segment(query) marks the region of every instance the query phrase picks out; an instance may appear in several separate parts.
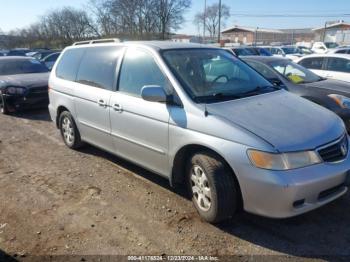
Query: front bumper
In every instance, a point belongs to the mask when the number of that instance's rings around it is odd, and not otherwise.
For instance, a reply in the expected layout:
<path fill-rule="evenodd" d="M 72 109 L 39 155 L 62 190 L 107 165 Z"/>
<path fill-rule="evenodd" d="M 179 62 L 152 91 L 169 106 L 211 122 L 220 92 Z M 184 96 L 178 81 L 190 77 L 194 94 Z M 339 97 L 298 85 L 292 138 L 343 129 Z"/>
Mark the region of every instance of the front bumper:
<path fill-rule="evenodd" d="M 49 102 L 48 94 L 43 93 L 45 94 L 41 94 L 19 95 L 13 95 L 3 94 L 4 100 L 6 104 L 6 105 L 11 112 L 20 110 L 29 109 L 44 108 L 48 106 Z"/>
<path fill-rule="evenodd" d="M 249 212 L 260 215 L 273 218 L 284 218 L 296 216 L 322 206 L 342 196 L 348 191 L 348 187 L 350 180 L 349 174 L 350 166 L 350 159 L 348 158 L 341 163 L 331 164 L 320 164 L 300 169 L 285 171 L 272 171 L 259 169 L 252 166 L 249 174 L 255 174 L 246 177 L 240 183 L 243 195 L 244 209 Z"/>

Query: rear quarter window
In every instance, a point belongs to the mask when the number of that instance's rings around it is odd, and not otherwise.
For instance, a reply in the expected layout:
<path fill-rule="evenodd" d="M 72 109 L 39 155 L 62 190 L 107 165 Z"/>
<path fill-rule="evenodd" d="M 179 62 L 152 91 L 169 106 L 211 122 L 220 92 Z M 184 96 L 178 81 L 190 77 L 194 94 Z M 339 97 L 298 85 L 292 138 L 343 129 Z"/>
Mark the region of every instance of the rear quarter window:
<path fill-rule="evenodd" d="M 81 48 L 76 48 L 78 49 L 70 49 L 64 52 L 57 66 L 56 71 L 56 75 L 57 77 L 65 80 L 74 81 L 76 80 L 77 73 L 80 63 L 81 60 L 84 53 L 85 49 Z"/>

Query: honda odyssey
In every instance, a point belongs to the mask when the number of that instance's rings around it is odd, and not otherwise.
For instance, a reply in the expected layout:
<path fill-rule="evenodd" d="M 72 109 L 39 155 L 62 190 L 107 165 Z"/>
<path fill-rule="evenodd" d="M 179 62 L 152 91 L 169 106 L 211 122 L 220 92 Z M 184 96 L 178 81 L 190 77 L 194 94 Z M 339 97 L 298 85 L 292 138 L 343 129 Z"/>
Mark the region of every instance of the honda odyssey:
<path fill-rule="evenodd" d="M 103 149 L 137 164 L 168 179 L 172 185 L 182 184 L 187 186 L 196 209 L 206 221 L 214 223 L 231 218 L 241 208 L 249 212 L 272 218 L 284 218 L 298 215 L 317 208 L 338 198 L 347 192 L 347 180 L 350 163 L 348 153 L 348 137 L 342 120 L 331 111 L 274 86 L 249 66 L 225 50 L 200 45 L 163 42 L 135 42 L 117 43 L 104 40 L 79 43 L 65 49 L 53 68 L 49 81 L 50 115 L 60 131 L 66 145 L 73 149 L 79 148 L 84 142 Z"/>

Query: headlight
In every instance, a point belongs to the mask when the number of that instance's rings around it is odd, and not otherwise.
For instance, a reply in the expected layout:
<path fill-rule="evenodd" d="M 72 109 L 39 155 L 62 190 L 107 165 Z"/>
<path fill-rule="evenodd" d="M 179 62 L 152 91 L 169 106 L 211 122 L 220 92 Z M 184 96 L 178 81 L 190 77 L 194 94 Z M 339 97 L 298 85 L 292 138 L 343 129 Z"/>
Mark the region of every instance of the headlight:
<path fill-rule="evenodd" d="M 248 150 L 248 155 L 250 160 L 253 165 L 259 168 L 273 170 L 286 170 L 295 169 L 321 163 L 322 161 L 316 152 L 312 151 L 299 152 L 293 153 L 283 153 L 281 154 L 264 152 L 255 150 Z"/>
<path fill-rule="evenodd" d="M 7 94 L 16 95 L 21 95 L 25 93 L 26 89 L 21 87 L 9 87 L 8 88 L 7 87 L 5 91 Z"/>
<path fill-rule="evenodd" d="M 342 95 L 335 94 L 331 94 L 327 96 L 329 97 L 335 101 L 341 108 L 346 108 L 350 109 L 350 98 L 347 97 Z"/>

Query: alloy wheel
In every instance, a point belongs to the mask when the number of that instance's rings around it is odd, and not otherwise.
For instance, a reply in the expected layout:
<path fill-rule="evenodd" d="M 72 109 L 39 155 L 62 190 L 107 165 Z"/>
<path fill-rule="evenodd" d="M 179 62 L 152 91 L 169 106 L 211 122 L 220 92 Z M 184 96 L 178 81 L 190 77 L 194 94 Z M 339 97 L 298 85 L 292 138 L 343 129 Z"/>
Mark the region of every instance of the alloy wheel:
<path fill-rule="evenodd" d="M 204 171 L 200 166 L 196 165 L 192 167 L 191 176 L 191 187 L 194 199 L 195 200 L 197 205 L 200 209 L 204 211 L 208 211 L 211 207 L 212 201 L 212 194 L 211 190 L 207 176 Z"/>

